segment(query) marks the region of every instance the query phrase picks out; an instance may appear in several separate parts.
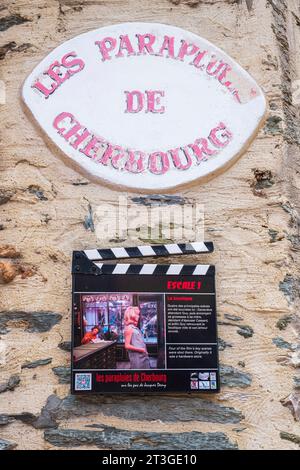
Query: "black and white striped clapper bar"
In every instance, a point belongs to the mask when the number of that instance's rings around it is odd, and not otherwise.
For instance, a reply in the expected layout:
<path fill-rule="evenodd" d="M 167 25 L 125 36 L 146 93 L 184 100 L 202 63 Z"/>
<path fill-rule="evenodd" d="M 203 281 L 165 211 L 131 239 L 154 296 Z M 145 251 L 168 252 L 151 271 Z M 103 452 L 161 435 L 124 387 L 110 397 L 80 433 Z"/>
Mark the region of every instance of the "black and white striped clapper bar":
<path fill-rule="evenodd" d="M 73 252 L 73 274 L 110 274 L 161 275 L 205 275 L 214 273 L 214 266 L 209 265 L 171 264 L 139 264 L 117 263 L 106 263 L 106 261 L 110 261 L 122 259 L 126 259 L 152 257 L 170 257 L 184 255 L 190 255 L 211 253 L 215 250 L 212 242 L 192 242 L 190 243 L 178 243 L 158 245 L 144 245 L 133 247 L 121 247 L 98 249 L 89 249 L 82 251 L 77 251 Z"/>

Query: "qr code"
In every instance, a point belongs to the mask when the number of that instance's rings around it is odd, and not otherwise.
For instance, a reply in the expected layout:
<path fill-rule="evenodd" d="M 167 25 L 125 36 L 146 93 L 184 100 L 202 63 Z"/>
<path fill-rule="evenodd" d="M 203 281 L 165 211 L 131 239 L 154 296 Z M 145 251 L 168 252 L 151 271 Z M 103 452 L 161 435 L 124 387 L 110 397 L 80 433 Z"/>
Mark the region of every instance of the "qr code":
<path fill-rule="evenodd" d="M 92 390 L 92 374 L 90 373 L 79 373 L 75 374 L 75 390 L 77 391 L 88 390 Z"/>

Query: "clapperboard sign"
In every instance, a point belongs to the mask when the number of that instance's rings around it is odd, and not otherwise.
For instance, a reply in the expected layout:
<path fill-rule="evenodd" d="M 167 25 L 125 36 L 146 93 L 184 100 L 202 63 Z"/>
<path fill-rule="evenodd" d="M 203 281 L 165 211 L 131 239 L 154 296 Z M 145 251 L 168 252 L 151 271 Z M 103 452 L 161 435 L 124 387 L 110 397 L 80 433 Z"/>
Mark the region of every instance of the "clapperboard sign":
<path fill-rule="evenodd" d="M 26 79 L 22 89 L 22 98 L 30 114 L 42 129 L 52 149 L 68 163 L 94 180 L 119 188 L 156 193 L 210 179 L 233 164 L 246 149 L 265 120 L 266 100 L 261 89 L 252 77 L 228 55 L 213 44 L 193 33 L 174 26 L 155 23 L 130 22 L 120 24 L 108 25 L 85 33 L 68 40 L 51 51 L 35 68 Z"/>
<path fill-rule="evenodd" d="M 142 246 L 127 248 L 98 249 L 73 252 L 73 279 L 72 366 L 72 392 L 76 393 L 201 392 L 217 392 L 219 388 L 218 353 L 216 315 L 215 284 L 215 267 L 210 265 L 154 264 L 127 264 L 130 258 L 170 256 L 213 252 L 213 243 L 195 243 Z M 115 262 L 121 258 L 128 259 L 122 263 Z"/>

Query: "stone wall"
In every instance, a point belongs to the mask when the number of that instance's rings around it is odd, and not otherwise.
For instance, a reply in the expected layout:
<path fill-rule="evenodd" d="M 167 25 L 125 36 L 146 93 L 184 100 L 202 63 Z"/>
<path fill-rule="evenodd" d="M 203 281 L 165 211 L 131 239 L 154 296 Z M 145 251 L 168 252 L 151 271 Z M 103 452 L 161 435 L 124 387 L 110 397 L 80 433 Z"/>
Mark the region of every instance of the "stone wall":
<path fill-rule="evenodd" d="M 300 42 L 300 8 L 297 0 L 40 0 L 2 0 L 0 8 L 0 79 L 5 83 L 6 103 L 1 105 L 1 145 L 0 236 L 1 303 L 0 310 L 0 448 L 31 449 L 67 448 L 200 449 L 208 448 L 271 449 L 297 449 L 300 444 L 300 363 L 298 310 L 300 286 L 299 262 L 300 156 L 299 116 Z M 138 194 L 128 194 L 128 199 L 138 208 L 146 204 L 162 205 L 165 209 L 188 200 L 205 204 L 205 239 L 215 241 L 215 255 L 196 257 L 191 261 L 216 263 L 222 390 L 218 396 L 126 397 L 75 398 L 69 394 L 70 328 L 70 262 L 72 250 L 107 245 L 108 240 L 98 240 L 93 217 L 98 206 L 104 203 L 117 204 L 119 193 L 90 182 L 62 162 L 46 146 L 36 127 L 28 119 L 21 105 L 20 90 L 23 81 L 36 64 L 58 44 L 80 33 L 113 23 L 133 20 L 169 23 L 195 32 L 222 48 L 252 74 L 265 91 L 269 102 L 268 121 L 245 155 L 227 172 L 208 183 L 168 197 L 141 198 Z M 131 245 L 133 240 L 129 239 L 118 244 Z"/>

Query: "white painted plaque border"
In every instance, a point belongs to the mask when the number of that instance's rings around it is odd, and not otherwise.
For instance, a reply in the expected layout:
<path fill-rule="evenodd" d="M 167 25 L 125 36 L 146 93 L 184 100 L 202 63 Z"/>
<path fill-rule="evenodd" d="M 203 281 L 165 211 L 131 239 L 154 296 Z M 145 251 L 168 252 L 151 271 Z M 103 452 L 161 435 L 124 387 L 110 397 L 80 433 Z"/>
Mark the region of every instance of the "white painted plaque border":
<path fill-rule="evenodd" d="M 49 142 L 57 147 L 64 159 L 92 179 L 115 186 L 142 192 L 172 191 L 189 184 L 207 181 L 232 165 L 245 151 L 263 124 L 266 113 L 266 102 L 263 92 L 251 76 L 226 54 L 203 38 L 177 27 L 153 23 L 137 23 L 133 22 L 109 26 L 82 34 L 61 44 L 42 60 L 25 81 L 22 91 L 23 100 L 46 135 Z M 56 61 L 60 63 L 64 57 L 69 68 L 58 66 L 51 71 L 71 74 L 47 97 L 33 85 L 40 82 L 48 88 L 56 81 L 43 73 Z M 106 155 L 105 165 L 82 153 L 96 135 L 104 140 L 100 153 L 101 158 Z M 125 99 L 132 90 L 139 90 L 148 100 L 142 111 L 133 112 Z M 139 43 L 133 39 L 146 34 L 154 36 L 158 44 L 154 54 L 139 53 Z M 60 134 L 65 122 L 73 129 L 77 121 L 81 126 L 79 134 L 87 130 L 86 140 L 74 148 L 76 134 L 66 139 L 69 132 L 67 128 Z M 131 151 L 133 155 L 131 170 L 119 169 L 126 160 L 126 155 L 118 160 L 118 154 L 115 147 L 109 159 L 108 146 L 120 146 L 121 150 Z M 182 148 L 186 148 L 192 164 L 188 169 L 176 169 L 176 149 L 179 149 L 180 162 L 186 162 Z M 164 160 L 160 155 L 152 158 L 157 152 L 168 155 L 169 167 L 163 174 L 152 173 L 161 168 L 157 163 Z M 146 154 L 143 171 L 135 173 L 138 151 Z M 103 41 L 106 37 L 116 39 L 127 36 L 130 42 L 123 40 L 110 50 L 113 43 Z M 54 120 L 64 112 L 75 117 L 72 123 L 70 116 L 58 122 L 56 130 L 53 126 Z M 201 139 L 207 139 L 212 155 L 204 153 Z M 222 62 L 224 66 L 214 75 L 209 75 L 205 70 L 215 71 Z M 174 38 L 174 54 L 170 40 L 166 42 L 165 37 Z M 201 156 L 195 146 L 201 140 Z M 102 56 L 106 46 L 109 59 Z M 213 69 L 212 53 L 216 58 L 216 65 Z M 217 148 L 212 142 L 226 144 Z M 111 163 L 116 153 L 115 168 Z M 97 41 L 103 44 L 102 52 Z M 195 45 L 195 54 L 189 54 L 192 50 Z M 85 63 L 80 70 L 80 60 Z M 131 55 L 130 44 L 135 50 Z M 224 130 L 219 126 L 224 123 Z"/>

